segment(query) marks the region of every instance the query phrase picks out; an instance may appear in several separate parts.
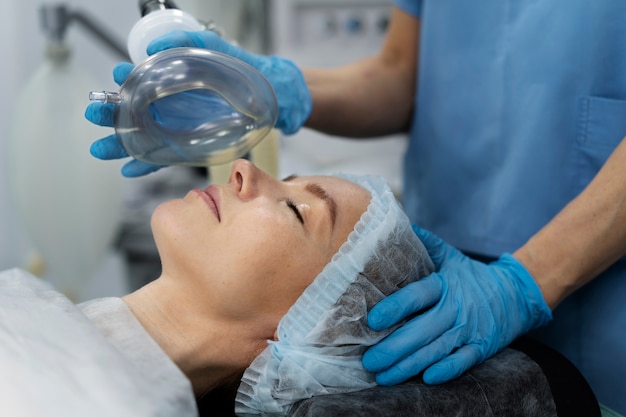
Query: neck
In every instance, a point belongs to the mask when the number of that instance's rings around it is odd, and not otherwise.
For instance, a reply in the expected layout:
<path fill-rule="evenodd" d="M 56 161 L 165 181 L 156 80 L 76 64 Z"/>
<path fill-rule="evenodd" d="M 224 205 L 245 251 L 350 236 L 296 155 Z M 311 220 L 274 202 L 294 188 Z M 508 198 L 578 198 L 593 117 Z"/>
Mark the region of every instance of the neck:
<path fill-rule="evenodd" d="M 265 348 L 267 339 L 271 337 L 271 329 L 263 330 L 258 324 L 235 319 L 228 319 L 214 312 L 200 300 L 195 299 L 193 292 L 185 291 L 174 281 L 161 277 L 131 294 L 122 298 L 145 329 L 190 380 L 195 394 L 199 396 L 221 385 L 238 377 L 258 354 Z"/>

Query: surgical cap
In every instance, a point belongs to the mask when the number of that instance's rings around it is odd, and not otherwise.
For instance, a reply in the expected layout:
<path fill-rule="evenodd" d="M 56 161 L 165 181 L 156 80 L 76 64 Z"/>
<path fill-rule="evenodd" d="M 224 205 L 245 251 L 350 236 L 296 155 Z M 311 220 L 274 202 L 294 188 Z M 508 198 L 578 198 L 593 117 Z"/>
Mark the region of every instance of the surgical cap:
<path fill-rule="evenodd" d="M 245 371 L 237 393 L 235 410 L 238 415 L 286 415 L 296 401 L 318 395 L 344 393 L 366 389 L 376 385 L 374 375 L 364 369 L 361 362 L 365 350 L 387 336 L 395 327 L 377 333 L 367 326 L 367 313 L 377 302 L 405 285 L 429 274 L 434 268 L 425 248 L 412 230 L 408 219 L 385 180 L 376 176 L 362 176 L 338 175 L 367 189 L 371 194 L 370 203 L 345 242 L 322 271 L 301 295 L 278 324 L 277 341 L 268 341 L 269 345 Z"/>

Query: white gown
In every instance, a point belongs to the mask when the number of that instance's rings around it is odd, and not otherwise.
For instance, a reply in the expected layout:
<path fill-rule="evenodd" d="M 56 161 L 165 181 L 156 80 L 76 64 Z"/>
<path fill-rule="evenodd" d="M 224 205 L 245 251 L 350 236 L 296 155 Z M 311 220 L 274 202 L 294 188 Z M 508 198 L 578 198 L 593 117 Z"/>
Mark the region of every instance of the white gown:
<path fill-rule="evenodd" d="M 185 376 L 145 331 L 120 298 L 103 298 L 76 305 L 48 284 L 21 270 L 14 269 L 0 273 L 0 415 L 16 417 L 45 416 L 49 417 L 96 416 L 171 416 L 182 417 L 199 415 L 190 382 Z"/>

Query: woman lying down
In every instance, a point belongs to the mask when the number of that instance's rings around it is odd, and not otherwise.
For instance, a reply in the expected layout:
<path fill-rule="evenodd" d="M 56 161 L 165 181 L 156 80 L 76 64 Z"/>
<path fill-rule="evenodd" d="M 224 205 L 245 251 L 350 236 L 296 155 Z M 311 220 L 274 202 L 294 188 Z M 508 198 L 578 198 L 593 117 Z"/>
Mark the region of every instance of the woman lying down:
<path fill-rule="evenodd" d="M 96 299 L 76 306 L 46 284 L 16 269 L 0 273 L 0 364 L 4 378 L 0 378 L 0 400 L 2 415 L 21 416 L 100 416 L 197 416 L 197 399 L 222 386 L 238 385 L 234 410 L 239 414 L 288 414 L 296 402 L 313 396 L 354 392 L 374 387 L 374 377 L 360 365 L 363 352 L 392 331 L 372 332 L 366 324 L 367 311 L 382 298 L 410 282 L 429 274 L 434 266 L 387 185 L 381 178 L 344 176 L 291 177 L 277 181 L 245 160 L 235 161 L 228 184 L 190 191 L 184 198 L 161 203 L 152 216 L 152 227 L 162 264 L 161 277 L 125 297 Z M 556 409 L 550 399 L 545 407 Z"/>

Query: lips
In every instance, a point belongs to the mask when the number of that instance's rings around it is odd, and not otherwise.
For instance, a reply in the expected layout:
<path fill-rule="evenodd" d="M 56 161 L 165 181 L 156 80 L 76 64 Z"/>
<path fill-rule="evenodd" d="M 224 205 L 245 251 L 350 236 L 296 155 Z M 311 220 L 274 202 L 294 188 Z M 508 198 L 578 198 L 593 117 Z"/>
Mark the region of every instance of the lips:
<path fill-rule="evenodd" d="M 206 202 L 210 209 L 215 215 L 220 222 L 221 218 L 219 208 L 219 189 L 215 186 L 209 186 L 204 190 L 199 192 L 200 195 L 205 202 Z"/>

